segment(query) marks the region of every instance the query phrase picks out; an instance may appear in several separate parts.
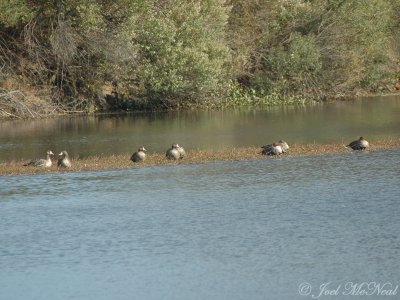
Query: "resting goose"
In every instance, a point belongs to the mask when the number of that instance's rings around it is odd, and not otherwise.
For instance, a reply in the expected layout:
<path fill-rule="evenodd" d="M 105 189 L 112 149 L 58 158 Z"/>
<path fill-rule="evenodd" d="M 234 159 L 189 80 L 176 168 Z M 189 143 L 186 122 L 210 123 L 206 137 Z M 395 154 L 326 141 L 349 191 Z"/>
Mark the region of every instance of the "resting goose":
<path fill-rule="evenodd" d="M 65 150 L 60 153 L 58 158 L 57 165 L 59 167 L 69 168 L 71 167 L 71 163 L 67 151 L 66 152 Z"/>
<path fill-rule="evenodd" d="M 277 143 L 274 143 L 269 145 L 263 146 L 262 147 L 263 149 L 261 153 L 264 155 L 279 155 L 283 153 L 283 151 L 282 146 Z"/>
<path fill-rule="evenodd" d="M 51 156 L 55 154 L 50 150 L 46 152 L 46 159 L 43 159 L 33 160 L 28 163 L 24 164 L 24 166 L 45 167 L 46 168 L 48 168 L 52 166 Z"/>
<path fill-rule="evenodd" d="M 286 151 L 290 148 L 288 144 L 283 140 L 279 140 L 279 142 L 274 142 L 276 143 L 266 145 L 260 147 L 263 149 L 262 154 L 268 155 L 272 155 L 270 154 L 269 154 L 274 146 L 280 146 L 282 150 L 282 153 L 286 153 Z"/>
<path fill-rule="evenodd" d="M 134 162 L 139 162 L 144 161 L 146 157 L 146 153 L 144 152 L 148 151 L 142 146 L 138 148 L 137 152 L 134 152 L 131 157 L 130 160 Z"/>
<path fill-rule="evenodd" d="M 185 150 L 178 144 L 172 144 L 171 148 L 169 148 L 166 152 L 166 157 L 169 159 L 173 160 L 184 159 L 182 158 L 186 156 Z"/>
<path fill-rule="evenodd" d="M 290 147 L 289 146 L 286 141 L 282 140 L 281 140 L 277 143 L 280 147 L 281 146 L 283 154 L 284 153 L 286 153 L 287 149 L 288 151 Z"/>
<path fill-rule="evenodd" d="M 369 142 L 367 141 L 362 137 L 361 137 L 357 140 L 353 141 L 345 147 L 351 148 L 353 150 L 364 150 L 368 148 L 369 148 Z"/>

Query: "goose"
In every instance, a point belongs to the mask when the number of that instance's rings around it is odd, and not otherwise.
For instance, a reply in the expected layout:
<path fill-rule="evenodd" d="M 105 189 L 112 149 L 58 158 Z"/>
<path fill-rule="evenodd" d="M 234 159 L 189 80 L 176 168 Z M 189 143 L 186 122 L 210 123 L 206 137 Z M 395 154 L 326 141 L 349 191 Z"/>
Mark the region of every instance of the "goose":
<path fill-rule="evenodd" d="M 279 141 L 273 144 L 270 144 L 262 146 L 260 147 L 264 150 L 262 151 L 268 152 L 270 151 L 274 144 L 280 146 L 282 149 L 282 153 L 286 153 L 286 151 L 290 148 L 288 144 L 283 140 L 279 140 Z"/>
<path fill-rule="evenodd" d="M 279 152 L 279 150 L 273 151 L 273 148 L 280 145 L 282 152 L 278 154 L 285 153 L 290 149 L 288 148 L 290 148 L 286 141 L 282 140 L 279 140 L 279 141 L 272 144 L 261 146 L 262 150 L 262 154 L 267 155 L 275 155 L 271 152 Z"/>
<path fill-rule="evenodd" d="M 66 152 L 65 150 L 60 153 L 58 158 L 57 165 L 59 167 L 69 168 L 71 167 L 71 163 L 67 151 Z"/>
<path fill-rule="evenodd" d="M 272 143 L 274 144 L 267 145 L 262 147 L 263 149 L 261 153 L 264 155 L 279 155 L 283 153 L 283 151 L 282 146 L 277 143 Z"/>
<path fill-rule="evenodd" d="M 282 140 L 278 140 L 280 141 L 277 143 L 280 147 L 281 146 L 283 154 L 284 153 L 286 153 L 287 149 L 288 151 L 290 147 L 289 146 L 286 141 Z"/>
<path fill-rule="evenodd" d="M 55 154 L 50 150 L 49 149 L 46 153 L 46 159 L 43 159 L 33 160 L 28 163 L 24 164 L 24 166 L 45 167 L 46 168 L 48 168 L 52 166 L 51 156 Z"/>
<path fill-rule="evenodd" d="M 182 159 L 186 156 L 186 152 L 185 152 L 184 148 L 178 145 L 178 151 L 180 154 L 180 159 Z"/>
<path fill-rule="evenodd" d="M 171 148 L 169 148 L 166 152 L 166 157 L 169 159 L 173 160 L 184 159 L 182 158 L 186 156 L 185 150 L 178 144 L 172 144 Z"/>
<path fill-rule="evenodd" d="M 362 137 L 361 137 L 357 140 L 353 141 L 345 147 L 351 148 L 353 150 L 364 150 L 368 148 L 369 148 L 369 142 L 367 141 Z"/>
<path fill-rule="evenodd" d="M 137 152 L 134 152 L 131 157 L 130 160 L 133 162 L 140 162 L 144 161 L 146 157 L 146 153 L 144 152 L 148 151 L 142 146 L 138 148 Z"/>

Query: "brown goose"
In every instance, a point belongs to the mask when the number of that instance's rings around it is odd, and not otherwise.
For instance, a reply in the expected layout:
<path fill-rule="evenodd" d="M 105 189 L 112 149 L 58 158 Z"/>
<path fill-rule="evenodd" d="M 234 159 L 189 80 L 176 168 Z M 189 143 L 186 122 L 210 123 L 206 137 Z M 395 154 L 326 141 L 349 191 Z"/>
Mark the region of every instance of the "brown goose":
<path fill-rule="evenodd" d="M 369 148 L 369 142 L 367 141 L 362 137 L 361 137 L 357 140 L 353 141 L 345 147 L 351 148 L 353 150 L 364 150 L 368 148 Z"/>
<path fill-rule="evenodd" d="M 281 140 L 277 143 L 280 147 L 281 146 L 283 154 L 284 152 L 285 154 L 287 150 L 288 151 L 290 147 L 289 146 L 286 141 L 282 140 Z"/>
<path fill-rule="evenodd" d="M 279 155 L 283 153 L 283 151 L 282 146 L 277 143 L 274 143 L 269 145 L 263 146 L 262 147 L 263 149 L 261 153 L 264 155 Z"/>
<path fill-rule="evenodd" d="M 65 150 L 60 153 L 58 158 L 57 165 L 59 167 L 69 168 L 71 167 L 71 163 L 67 151 L 66 152 Z"/>
<path fill-rule="evenodd" d="M 264 150 L 262 150 L 262 154 L 267 155 L 271 155 L 270 153 L 275 144 L 275 146 L 280 146 L 282 150 L 282 153 L 286 153 L 286 151 L 290 148 L 288 144 L 283 140 L 281 140 L 277 142 L 276 143 L 270 144 L 263 146 L 260 147 Z M 277 150 L 278 152 L 280 151 L 278 150 Z"/>
<path fill-rule="evenodd" d="M 28 163 L 24 164 L 24 166 L 45 167 L 46 168 L 48 168 L 52 166 L 51 156 L 55 154 L 50 150 L 49 149 L 46 153 L 46 159 L 43 159 L 33 160 Z"/>
<path fill-rule="evenodd" d="M 262 149 L 261 154 L 266 155 L 280 155 L 278 154 L 286 153 L 287 150 L 289 150 L 289 146 L 285 141 L 281 140 L 278 142 L 276 142 L 272 144 L 264 145 L 266 146 L 261 146 Z"/>
<path fill-rule="evenodd" d="M 171 148 L 169 148 L 166 152 L 166 157 L 169 159 L 173 160 L 184 159 L 182 158 L 186 156 L 186 153 L 184 149 L 178 144 L 172 144 Z"/>
<path fill-rule="evenodd" d="M 186 156 L 186 152 L 185 152 L 184 148 L 178 145 L 178 151 L 180 154 L 180 159 L 182 159 Z"/>
<path fill-rule="evenodd" d="M 131 157 L 130 160 L 134 162 L 140 162 L 144 161 L 146 157 L 146 153 L 144 152 L 148 151 L 142 146 L 138 148 L 137 152 L 134 152 Z"/>

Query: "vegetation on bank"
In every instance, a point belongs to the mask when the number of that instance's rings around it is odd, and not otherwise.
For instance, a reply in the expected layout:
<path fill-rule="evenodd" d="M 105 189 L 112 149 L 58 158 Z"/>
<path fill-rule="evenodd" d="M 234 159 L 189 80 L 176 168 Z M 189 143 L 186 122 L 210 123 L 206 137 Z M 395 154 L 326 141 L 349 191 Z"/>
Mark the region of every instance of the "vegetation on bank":
<path fill-rule="evenodd" d="M 400 2 L 396 0 L 228 0 L 118 0 L 112 1 L 90 0 L 1 0 L 0 5 L 0 117 L 36 117 L 66 112 L 92 112 L 96 111 L 206 107 L 218 107 L 257 104 L 301 103 L 312 99 L 368 93 L 391 92 L 400 87 L 399 77 L 400 55 Z"/>
<path fill-rule="evenodd" d="M 148 153 L 144 162 L 134 163 L 130 160 L 131 154 L 104 156 L 95 156 L 84 158 L 73 158 L 71 161 L 72 167 L 68 169 L 62 168 L 58 168 L 55 163 L 51 168 L 44 168 L 27 166 L 23 166 L 26 161 L 16 161 L 0 163 L 0 175 L 13 175 L 32 174 L 54 172 L 67 172 L 88 171 L 131 168 L 136 167 L 186 164 L 214 162 L 217 161 L 232 161 L 262 159 L 276 159 L 297 156 L 333 154 L 348 153 L 353 151 L 340 144 L 293 144 L 288 151 L 288 153 L 277 156 L 269 156 L 261 155 L 261 148 L 256 146 L 252 147 L 244 147 L 221 150 L 192 150 L 186 151 L 187 156 L 184 159 L 176 161 L 166 159 L 165 153 Z M 390 140 L 373 141 L 370 145 L 370 150 L 362 151 L 367 155 L 369 151 L 379 151 L 391 149 L 400 149 L 400 139 Z"/>

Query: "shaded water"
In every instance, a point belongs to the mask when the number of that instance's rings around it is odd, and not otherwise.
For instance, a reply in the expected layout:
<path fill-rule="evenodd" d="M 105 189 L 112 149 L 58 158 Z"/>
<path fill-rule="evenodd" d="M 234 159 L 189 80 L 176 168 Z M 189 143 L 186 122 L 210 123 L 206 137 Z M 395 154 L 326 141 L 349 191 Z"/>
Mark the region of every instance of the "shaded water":
<path fill-rule="evenodd" d="M 332 281 L 332 288 L 350 282 L 360 283 L 369 282 L 400 284 L 400 200 L 400 150 L 379 152 L 351 153 L 310 157 L 287 157 L 249 161 L 137 168 L 123 170 L 79 173 L 58 173 L 29 176 L 0 176 L 0 275 L 1 299 L 97 299 L 234 299 L 312 299 L 311 296 L 299 296 L 298 287 L 303 282 L 311 283 L 317 296 L 320 284 Z M 370 299 L 396 299 L 396 297 L 374 295 Z M 334 299 L 348 298 L 341 296 Z"/>
<path fill-rule="evenodd" d="M 142 144 L 151 152 L 164 152 L 174 141 L 189 149 L 220 149 L 232 147 L 262 145 L 282 138 L 291 143 L 346 143 L 363 135 L 369 140 L 400 137 L 400 96 L 361 99 L 349 102 L 339 102 L 320 104 L 309 106 L 280 107 L 202 112 L 137 114 L 120 116 L 101 116 L 62 118 L 27 121 L 0 121 L 0 161 L 7 161 L 43 157 L 48 149 L 58 152 L 65 149 L 74 157 L 84 157 L 90 155 L 132 153 Z"/>

